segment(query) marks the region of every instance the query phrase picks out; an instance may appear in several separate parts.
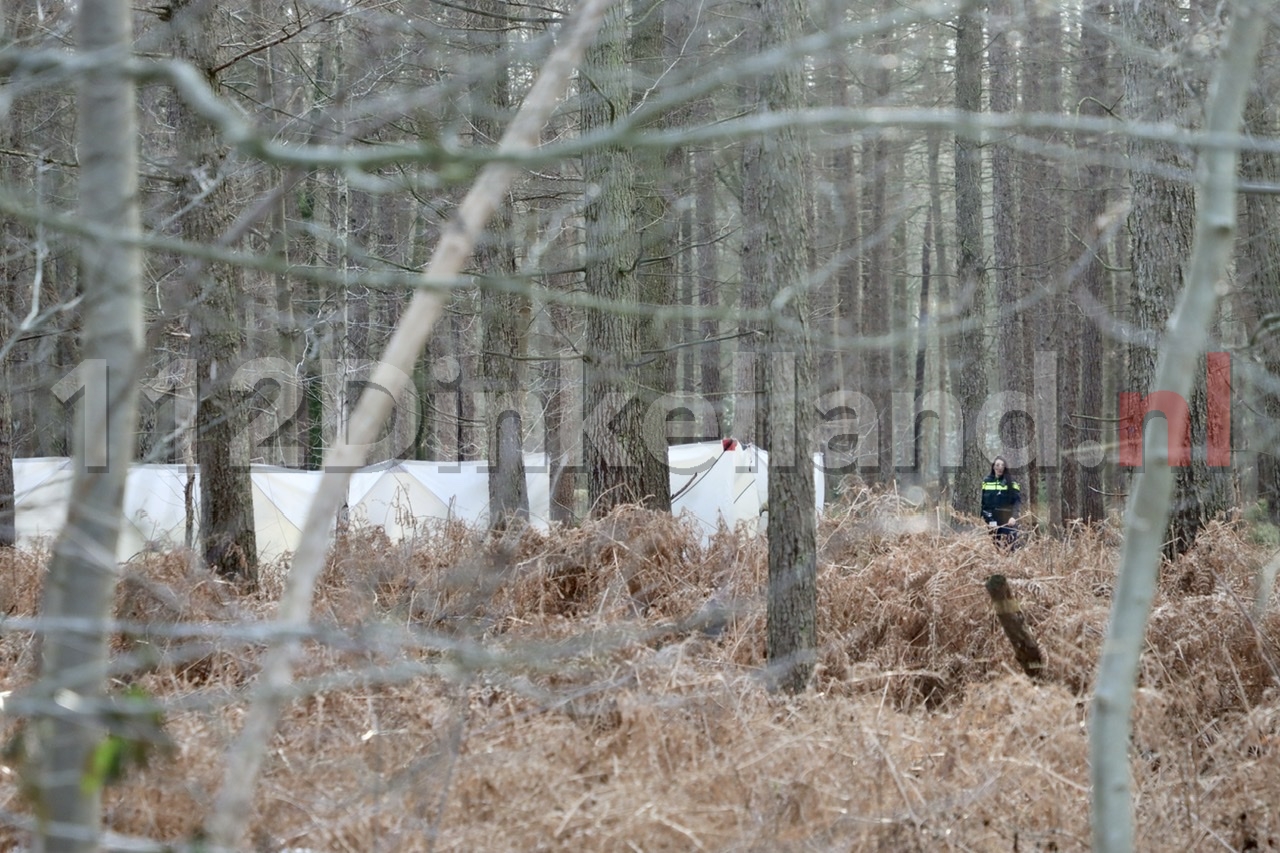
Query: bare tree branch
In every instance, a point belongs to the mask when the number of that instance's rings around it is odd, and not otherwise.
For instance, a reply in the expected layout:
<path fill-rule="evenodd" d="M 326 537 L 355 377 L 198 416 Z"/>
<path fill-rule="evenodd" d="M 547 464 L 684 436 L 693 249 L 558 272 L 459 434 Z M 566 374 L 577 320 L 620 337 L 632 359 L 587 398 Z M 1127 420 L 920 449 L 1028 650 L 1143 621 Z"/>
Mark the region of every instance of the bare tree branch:
<path fill-rule="evenodd" d="M 133 433 L 137 408 L 136 377 L 142 349 L 142 254 L 134 240 L 85 238 L 80 249 L 84 295 L 84 358 L 101 363 L 111 388 L 102 422 L 78 431 L 70 508 L 50 561 L 40 615 L 96 622 L 94 627 L 78 632 L 49 631 L 42 636 L 40 680 L 33 693 L 79 711 L 107 690 L 109 638 L 104 622 L 111 613 L 119 573 L 115 560 L 127 476 L 134 453 Z M 119 68 L 132 40 L 130 8 L 124 0 L 85 0 L 78 10 L 76 25 L 80 49 L 115 59 L 102 73 L 83 77 L 78 100 L 80 141 L 84 164 L 79 176 L 80 216 L 87 222 L 111 226 L 111 231 L 131 239 L 141 230 L 137 191 L 136 98 L 134 82 Z M 88 709 L 72 718 L 38 718 L 32 728 L 32 755 L 37 771 L 38 849 L 66 853 L 89 853 L 99 848 L 103 779 L 93 775 L 91 759 L 105 735 L 99 719 Z"/>
<path fill-rule="evenodd" d="M 1090 747 L 1093 843 L 1097 853 L 1127 853 L 1135 848 L 1128 759 L 1138 667 L 1156 584 L 1156 575 L 1170 516 L 1173 479 L 1166 431 L 1154 428 L 1145 435 L 1145 472 L 1138 476 L 1126 514 L 1126 530 L 1108 633 L 1104 644 L 1091 712 Z M 1226 274 L 1236 231 L 1236 178 L 1239 153 L 1230 147 L 1207 146 L 1201 153 L 1195 236 L 1184 288 L 1161 348 L 1154 387 L 1188 397 L 1197 360 L 1204 349 L 1217 298 L 1218 283 Z M 1240 125 L 1256 59 L 1266 29 L 1266 15 L 1274 0 L 1246 0 L 1232 5 L 1230 29 L 1208 94 L 1206 139 L 1234 136 Z"/>
<path fill-rule="evenodd" d="M 328 549 L 330 522 L 339 506 L 352 472 L 364 463 L 363 448 L 374 439 L 443 309 L 444 298 L 438 290 L 419 290 L 407 307 L 373 376 L 372 384 L 391 393 L 364 393 L 351 417 L 349 442 L 334 445 L 327 454 L 325 474 L 310 507 L 301 540 L 279 608 L 278 622 L 283 626 L 305 626 L 309 620 L 314 587 Z M 294 659 L 300 646 L 295 642 L 284 642 L 270 649 L 244 728 L 229 754 L 222 785 L 208 827 L 209 838 L 215 848 L 237 849 L 246 826 L 268 742 L 283 708 L 277 693 L 292 681 Z M 499 145 L 501 151 L 515 152 L 537 147 L 541 128 L 552 113 L 612 0 L 586 0 L 564 39 L 549 58 Z M 429 282 L 441 282 L 455 277 L 469 259 L 487 221 L 501 202 L 517 170 L 510 164 L 494 162 L 482 171 L 440 239 L 424 277 Z"/>

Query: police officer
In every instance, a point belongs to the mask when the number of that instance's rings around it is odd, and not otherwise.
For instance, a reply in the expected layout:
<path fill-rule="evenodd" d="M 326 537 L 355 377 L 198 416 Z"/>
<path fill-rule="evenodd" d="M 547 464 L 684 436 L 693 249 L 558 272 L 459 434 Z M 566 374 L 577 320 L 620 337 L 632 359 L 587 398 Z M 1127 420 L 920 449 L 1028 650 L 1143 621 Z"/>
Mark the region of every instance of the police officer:
<path fill-rule="evenodd" d="M 992 462 L 990 474 L 983 480 L 981 514 L 996 543 L 1011 548 L 1018 538 L 1017 515 L 1021 505 L 1020 485 L 1009 475 L 1006 459 L 998 455 Z"/>

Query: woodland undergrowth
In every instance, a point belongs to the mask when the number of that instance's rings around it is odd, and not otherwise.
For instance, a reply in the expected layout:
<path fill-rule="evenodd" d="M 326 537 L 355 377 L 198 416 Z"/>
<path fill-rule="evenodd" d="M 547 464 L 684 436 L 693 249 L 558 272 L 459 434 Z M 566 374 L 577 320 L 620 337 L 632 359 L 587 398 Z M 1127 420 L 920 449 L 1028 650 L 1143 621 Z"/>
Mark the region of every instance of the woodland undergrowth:
<path fill-rule="evenodd" d="M 426 526 L 412 542 L 392 542 L 379 530 L 355 530 L 335 542 L 314 604 L 315 626 L 258 792 L 251 836 L 262 851 L 689 850 L 1084 850 L 1089 846 L 1086 711 L 1118 565 L 1119 533 L 1114 526 L 1075 527 L 1058 537 L 1031 535 L 1017 552 L 998 551 L 984 535 L 937 512 L 926 515 L 894 495 L 861 490 L 828 509 L 819 530 L 819 662 L 810 689 L 798 697 L 770 694 L 763 683 L 765 540 L 728 528 L 706 539 L 694 522 L 628 507 L 577 528 L 515 531 L 495 538 L 454 522 Z M 1139 845 L 1142 850 L 1272 849 L 1280 844 L 1280 604 L 1275 595 L 1260 621 L 1250 618 L 1255 571 L 1272 555 L 1238 522 L 1210 526 L 1189 553 L 1162 568 L 1138 690 L 1132 760 Z M 197 837 L 257 670 L 287 564 L 268 566 L 258 590 L 248 594 L 211 577 L 183 553 L 146 554 L 125 566 L 116 616 L 131 628 L 116 637 L 114 687 L 155 697 L 167 710 L 149 762 L 107 789 L 106 820 L 112 832 L 182 843 Z M 1004 574 L 1047 661 L 1041 679 L 1019 671 L 982 584 L 992 574 Z M 35 616 L 45 553 L 0 550 L 0 608 L 9 618 Z M 5 628 L 0 635 L 0 690 L 20 690 L 34 675 L 36 647 L 31 633 Z M 31 813 L 20 792 L 21 760 L 9 749 L 0 776 L 0 810 L 12 817 Z M 0 849 L 24 842 L 13 820 L 0 830 Z M 21 721 L 0 717 L 5 742 L 20 742 Z"/>

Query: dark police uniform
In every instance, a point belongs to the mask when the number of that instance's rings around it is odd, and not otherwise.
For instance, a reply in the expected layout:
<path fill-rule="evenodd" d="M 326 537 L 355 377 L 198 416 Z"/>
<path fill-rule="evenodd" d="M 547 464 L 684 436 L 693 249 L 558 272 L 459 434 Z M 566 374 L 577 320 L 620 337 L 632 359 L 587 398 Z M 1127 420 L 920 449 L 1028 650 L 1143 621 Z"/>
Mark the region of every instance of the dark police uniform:
<path fill-rule="evenodd" d="M 1021 504 L 1020 485 L 1008 475 L 1007 468 L 1003 477 L 996 477 L 993 464 L 992 472 L 984 479 L 982 486 L 982 503 L 981 514 L 984 522 L 996 521 L 997 526 L 993 534 L 997 543 L 1011 546 L 1016 541 L 1018 534 L 1017 528 L 1009 523 L 1015 516 Z"/>

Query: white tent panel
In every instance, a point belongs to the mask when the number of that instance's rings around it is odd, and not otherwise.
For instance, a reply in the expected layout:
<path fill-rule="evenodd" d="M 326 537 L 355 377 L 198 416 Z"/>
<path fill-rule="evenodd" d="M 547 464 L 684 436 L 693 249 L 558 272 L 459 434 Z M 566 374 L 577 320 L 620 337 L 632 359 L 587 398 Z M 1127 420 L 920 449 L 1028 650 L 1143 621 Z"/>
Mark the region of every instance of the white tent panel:
<path fill-rule="evenodd" d="M 124 523 L 121 528 L 117 549 L 118 559 L 125 560 L 145 550 L 160 550 L 181 547 L 185 544 L 187 525 L 185 495 L 188 473 L 184 465 L 153 465 L 132 466 L 127 478 L 124 500 Z M 193 525 L 198 523 L 199 503 L 198 483 L 193 483 Z"/>
<path fill-rule="evenodd" d="M 321 473 L 268 466 L 254 466 L 251 472 L 253 494 L 256 540 L 260 559 L 270 560 L 297 550 L 301 537 L 301 533 L 310 504 L 320 484 Z"/>
<path fill-rule="evenodd" d="M 457 519 L 479 527 L 488 521 L 488 475 L 486 462 L 406 462 L 356 471 L 347 488 L 350 523 L 382 526 L 393 541 L 407 536 L 425 519 Z M 723 520 L 731 528 L 744 521 L 749 532 L 764 532 L 763 510 L 767 505 L 767 454 L 756 447 L 710 442 L 674 446 L 669 449 L 674 512 L 689 512 L 709 537 Z M 134 465 L 127 481 L 118 558 L 125 559 L 150 548 L 182 546 L 186 538 L 186 467 L 181 465 Z M 259 556 L 270 560 L 297 549 L 308 510 L 322 479 L 322 473 L 254 465 L 251 476 Z M 18 542 L 29 547 L 41 538 L 54 538 L 65 523 L 72 476 L 72 461 L 65 458 L 15 459 L 16 523 Z M 545 454 L 529 454 L 525 460 L 532 523 L 545 529 L 550 516 L 550 478 Z M 823 473 L 816 457 L 817 510 L 823 505 Z M 198 517 L 198 482 L 192 495 Z"/>
<path fill-rule="evenodd" d="M 55 537 L 65 523 L 70 496 L 72 475 L 72 461 L 66 457 L 14 458 L 15 494 L 15 529 L 17 542 L 25 547 L 32 547 L 39 539 Z"/>
<path fill-rule="evenodd" d="M 323 472 L 302 470 L 263 465 L 254 465 L 250 477 L 262 496 L 282 518 L 284 522 L 300 531 L 304 525 L 311 501 L 319 488 Z"/>
<path fill-rule="evenodd" d="M 404 471 L 432 494 L 439 496 L 441 506 L 434 518 L 445 519 L 457 519 L 473 524 L 487 524 L 489 506 L 487 473 L 481 473 L 480 468 L 483 463 L 469 462 L 412 461 L 403 463 Z"/>
<path fill-rule="evenodd" d="M 441 500 L 442 510 L 434 517 L 459 519 L 475 525 L 486 525 L 489 517 L 488 463 L 483 461 L 453 462 L 425 461 L 409 461 L 400 464 L 403 470 Z M 530 518 L 535 525 L 545 527 L 549 514 L 550 491 L 545 457 L 537 453 L 525 457 L 527 487 L 530 505 Z"/>
<path fill-rule="evenodd" d="M 117 559 L 124 560 L 151 547 L 163 548 L 181 546 L 185 540 L 186 520 L 184 505 L 186 470 L 184 466 L 149 465 L 132 467 L 126 480 L 122 523 L 117 547 Z M 28 548 L 42 539 L 53 540 L 64 526 L 70 501 L 74 462 L 66 458 L 31 458 L 14 460 L 17 540 Z"/>
<path fill-rule="evenodd" d="M 755 479 L 761 504 L 767 508 L 768 496 L 768 466 L 769 452 L 759 448 L 751 447 L 746 450 L 755 456 L 751 465 L 759 472 Z M 824 457 L 820 452 L 813 455 L 814 467 L 816 509 L 820 516 L 825 506 L 825 476 Z M 765 529 L 765 520 L 761 519 L 761 531 Z"/>
<path fill-rule="evenodd" d="M 385 470 L 356 472 L 352 478 L 349 496 L 349 522 L 354 527 L 364 525 L 382 527 L 393 542 L 411 536 L 422 519 L 447 517 L 448 508 L 443 500 L 407 471 L 400 464 Z"/>
<path fill-rule="evenodd" d="M 669 452 L 674 513 L 689 512 L 696 518 L 706 535 L 714 533 L 721 519 L 732 529 L 744 521 L 749 534 L 765 533 L 767 524 L 768 480 L 768 452 L 753 445 L 744 446 L 735 442 L 726 450 L 723 441 L 672 446 Z M 821 455 L 814 455 L 816 508 L 820 514 L 824 506 L 825 479 Z"/>
<path fill-rule="evenodd" d="M 739 519 L 754 522 L 748 527 L 762 534 L 766 531 L 763 513 L 767 500 L 767 453 L 753 445 L 739 447 L 735 452 L 735 469 L 734 492 L 735 514 Z"/>
<path fill-rule="evenodd" d="M 390 466 L 384 464 L 355 471 L 350 476 L 347 488 L 347 503 L 349 507 L 357 506 L 372 489 Z"/>
<path fill-rule="evenodd" d="M 740 522 L 746 522 L 749 533 L 757 532 L 760 503 L 755 486 L 755 474 L 750 449 L 744 449 L 735 442 L 729 450 L 720 442 L 691 443 L 669 447 L 670 480 L 673 514 L 690 514 L 702 528 L 704 536 L 711 536 L 722 522 L 731 529 Z"/>

